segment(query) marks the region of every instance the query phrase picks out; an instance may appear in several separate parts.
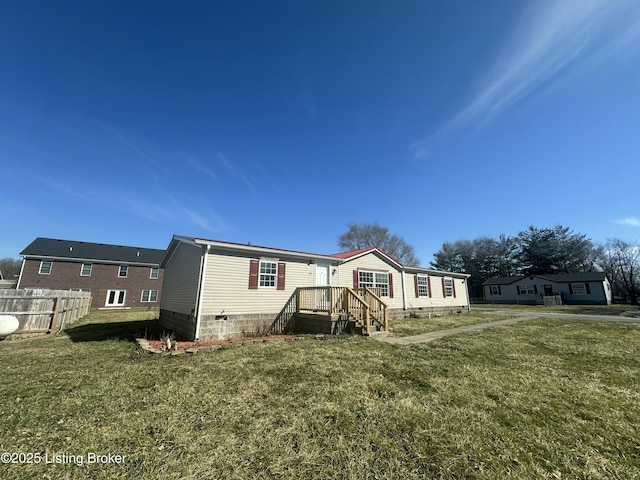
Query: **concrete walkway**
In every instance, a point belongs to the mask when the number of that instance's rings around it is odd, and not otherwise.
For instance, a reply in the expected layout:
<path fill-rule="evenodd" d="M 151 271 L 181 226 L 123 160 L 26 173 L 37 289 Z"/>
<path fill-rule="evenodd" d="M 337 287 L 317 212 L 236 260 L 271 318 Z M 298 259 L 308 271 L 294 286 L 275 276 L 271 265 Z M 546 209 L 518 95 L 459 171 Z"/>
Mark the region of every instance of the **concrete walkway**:
<path fill-rule="evenodd" d="M 426 333 L 418 335 L 405 337 L 396 337 L 385 335 L 372 335 L 371 337 L 384 342 L 397 345 L 407 345 L 430 342 L 430 341 L 452 335 L 475 331 L 479 331 L 487 328 L 503 326 L 540 318 L 549 318 L 614 322 L 625 323 L 640 323 L 640 318 L 632 317 L 598 315 L 576 314 L 524 312 L 502 311 L 496 311 L 492 314 L 507 315 L 513 316 L 511 318 L 503 320 L 458 327 Z"/>

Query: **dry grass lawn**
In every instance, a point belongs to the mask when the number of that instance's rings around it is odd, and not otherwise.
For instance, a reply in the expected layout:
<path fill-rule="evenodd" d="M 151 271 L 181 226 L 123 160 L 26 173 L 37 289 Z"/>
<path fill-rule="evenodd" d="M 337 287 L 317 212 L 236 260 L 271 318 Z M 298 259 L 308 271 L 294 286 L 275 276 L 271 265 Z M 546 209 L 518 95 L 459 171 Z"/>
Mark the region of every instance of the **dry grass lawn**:
<path fill-rule="evenodd" d="M 190 479 L 482 479 L 513 478 L 640 479 L 640 362 L 640 329 L 639 325 L 560 320 L 538 320 L 456 336 L 410 347 L 398 347 L 360 337 L 257 344 L 190 356 L 162 357 L 136 354 L 132 336 L 154 329 L 154 322 L 133 312 L 126 314 L 92 314 L 86 322 L 57 337 L 0 342 L 1 387 L 0 392 L 0 452 L 87 456 L 89 452 L 126 456 L 123 464 L 0 464 L 0 479 L 105 479 Z"/>

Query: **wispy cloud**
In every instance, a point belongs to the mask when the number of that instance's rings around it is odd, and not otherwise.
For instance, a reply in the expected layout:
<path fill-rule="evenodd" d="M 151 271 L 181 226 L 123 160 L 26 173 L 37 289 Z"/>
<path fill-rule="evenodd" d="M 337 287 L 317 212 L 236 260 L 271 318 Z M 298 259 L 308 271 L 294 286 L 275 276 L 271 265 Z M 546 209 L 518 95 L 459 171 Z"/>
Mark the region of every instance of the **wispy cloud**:
<path fill-rule="evenodd" d="M 235 173 L 236 169 L 235 164 L 230 160 L 228 158 L 224 153 L 218 152 L 217 155 L 222 164 L 229 172 L 234 173 Z"/>
<path fill-rule="evenodd" d="M 214 180 L 218 179 L 217 175 L 214 172 L 209 166 L 202 162 L 196 159 L 189 155 L 183 155 L 186 160 L 195 170 L 208 176 Z"/>
<path fill-rule="evenodd" d="M 628 218 L 624 218 L 615 220 L 615 223 L 622 225 L 637 227 L 640 227 L 640 220 L 639 218 L 631 217 L 626 217 Z"/>
<path fill-rule="evenodd" d="M 536 0 L 523 11 L 512 32 L 506 39 L 500 56 L 486 74 L 479 88 L 463 108 L 447 122 L 434 132 L 413 143 L 411 148 L 416 158 L 426 157 L 437 142 L 452 132 L 472 124 L 484 125 L 520 101 L 561 78 L 573 68 L 579 65 L 594 67 L 615 55 L 624 55 L 637 48 L 640 38 L 640 3 L 636 0 Z"/>
<path fill-rule="evenodd" d="M 222 164 L 228 171 L 234 177 L 240 180 L 251 189 L 255 191 L 255 178 L 251 175 L 246 173 L 225 155 L 224 153 L 218 152 L 217 155 L 219 159 Z"/>

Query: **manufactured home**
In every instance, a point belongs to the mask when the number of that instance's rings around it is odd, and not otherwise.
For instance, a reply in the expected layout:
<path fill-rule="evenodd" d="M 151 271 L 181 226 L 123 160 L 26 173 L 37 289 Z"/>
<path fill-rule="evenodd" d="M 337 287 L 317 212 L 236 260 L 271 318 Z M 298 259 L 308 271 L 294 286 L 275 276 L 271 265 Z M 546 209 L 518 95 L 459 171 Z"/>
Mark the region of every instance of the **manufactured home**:
<path fill-rule="evenodd" d="M 319 254 L 175 235 L 170 243 L 160 265 L 164 271 L 163 294 L 160 304 L 160 322 L 184 339 L 221 339 L 254 334 L 283 331 L 297 315 L 307 312 L 307 319 L 296 321 L 297 329 L 302 330 L 314 322 L 312 316 L 325 315 L 333 333 L 337 324 L 354 321 L 368 333 L 372 324 L 376 329 L 385 328 L 387 319 L 408 316 L 411 312 L 422 314 L 434 313 L 465 312 L 469 310 L 467 283 L 469 275 L 405 266 L 377 248 L 334 254 Z"/>
<path fill-rule="evenodd" d="M 525 276 L 495 277 L 486 280 L 483 284 L 485 299 L 487 303 L 509 304 L 542 304 L 544 297 L 555 296 L 561 297 L 564 304 L 593 304 L 606 305 L 611 304 L 612 298 L 611 286 L 604 272 L 581 272 L 583 273 L 534 275 Z"/>

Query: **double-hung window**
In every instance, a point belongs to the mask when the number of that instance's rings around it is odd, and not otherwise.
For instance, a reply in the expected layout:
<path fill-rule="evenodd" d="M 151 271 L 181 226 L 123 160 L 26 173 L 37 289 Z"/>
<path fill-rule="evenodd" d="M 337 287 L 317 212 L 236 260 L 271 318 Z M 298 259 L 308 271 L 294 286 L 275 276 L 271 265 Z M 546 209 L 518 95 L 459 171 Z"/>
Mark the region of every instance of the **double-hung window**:
<path fill-rule="evenodd" d="M 158 294 L 158 290 L 142 290 L 141 302 L 157 302 Z"/>
<path fill-rule="evenodd" d="M 428 277 L 424 275 L 417 275 L 416 278 L 417 287 L 417 291 L 418 297 L 429 297 Z"/>
<path fill-rule="evenodd" d="M 570 286 L 570 293 L 576 295 L 586 295 L 590 294 L 590 289 L 588 283 L 571 283 Z"/>
<path fill-rule="evenodd" d="M 521 295 L 532 295 L 536 294 L 536 289 L 534 285 L 519 285 L 518 288 L 518 293 Z"/>
<path fill-rule="evenodd" d="M 128 265 L 121 265 L 119 266 L 118 277 L 123 277 L 121 278 L 127 277 L 128 273 Z"/>
<path fill-rule="evenodd" d="M 278 259 L 250 259 L 249 278 L 249 289 L 257 289 L 261 288 L 281 290 L 285 290 L 285 279 L 286 263 L 278 261 Z"/>
<path fill-rule="evenodd" d="M 92 264 L 90 263 L 83 263 L 81 269 L 80 275 L 83 276 L 91 276 L 92 270 Z"/>
<path fill-rule="evenodd" d="M 453 279 L 451 278 L 446 278 L 446 276 L 443 280 L 444 289 L 445 297 L 454 297 L 454 290 Z"/>
<path fill-rule="evenodd" d="M 51 273 L 52 267 L 52 261 L 41 261 L 40 267 L 39 270 L 39 274 L 43 274 L 47 275 Z"/>
<path fill-rule="evenodd" d="M 259 286 L 264 287 L 275 288 L 277 284 L 277 262 L 269 261 L 260 261 L 259 276 Z"/>
<path fill-rule="evenodd" d="M 150 279 L 158 279 L 159 275 L 159 267 L 151 267 L 150 274 Z"/>

